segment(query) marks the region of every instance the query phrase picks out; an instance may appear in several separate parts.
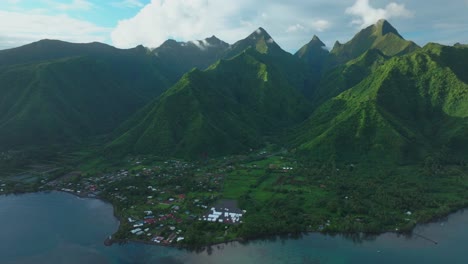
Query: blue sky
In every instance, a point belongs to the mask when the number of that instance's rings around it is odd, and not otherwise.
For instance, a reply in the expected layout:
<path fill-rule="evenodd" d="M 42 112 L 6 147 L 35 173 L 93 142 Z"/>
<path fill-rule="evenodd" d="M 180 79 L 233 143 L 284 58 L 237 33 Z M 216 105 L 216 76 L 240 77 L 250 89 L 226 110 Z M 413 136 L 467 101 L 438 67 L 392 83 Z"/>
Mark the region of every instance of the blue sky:
<path fill-rule="evenodd" d="M 141 44 L 150 47 L 159 46 L 164 40 L 171 38 L 182 41 L 201 39 L 215 35 L 226 42 L 231 43 L 243 38 L 260 26 L 265 28 L 284 49 L 293 52 L 309 41 L 314 34 L 319 36 L 330 48 L 336 40 L 346 42 L 362 28 L 376 22 L 380 17 L 390 21 L 406 39 L 410 39 L 421 45 L 431 42 L 437 42 L 450 45 L 456 42 L 468 43 L 468 0 L 427 0 L 423 1 L 409 0 L 237 0 L 230 1 L 220 0 L 64 0 L 1 0 L 0 5 L 0 49 L 11 48 L 46 38 L 77 42 L 101 41 L 122 48 L 129 48 Z"/>

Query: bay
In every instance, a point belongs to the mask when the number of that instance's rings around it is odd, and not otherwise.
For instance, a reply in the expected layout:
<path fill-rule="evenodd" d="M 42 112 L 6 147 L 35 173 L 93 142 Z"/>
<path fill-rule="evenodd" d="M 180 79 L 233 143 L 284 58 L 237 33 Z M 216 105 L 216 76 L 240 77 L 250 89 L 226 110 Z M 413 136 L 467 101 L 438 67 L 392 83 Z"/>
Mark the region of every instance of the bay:
<path fill-rule="evenodd" d="M 103 242 L 105 238 L 117 230 L 119 223 L 113 215 L 112 205 L 96 199 L 84 199 L 62 192 L 50 192 L 19 195 L 0 196 L 0 263 L 157 263 L 337 263 L 468 263 L 468 213 L 462 210 L 451 215 L 442 221 L 417 226 L 412 237 L 403 236 L 392 233 L 387 233 L 373 237 L 313 234 L 305 235 L 297 239 L 290 238 L 284 239 L 278 237 L 265 240 L 258 240 L 245 243 L 234 242 L 215 246 L 201 252 L 194 252 L 173 248 L 131 243 L 106 247 Z"/>

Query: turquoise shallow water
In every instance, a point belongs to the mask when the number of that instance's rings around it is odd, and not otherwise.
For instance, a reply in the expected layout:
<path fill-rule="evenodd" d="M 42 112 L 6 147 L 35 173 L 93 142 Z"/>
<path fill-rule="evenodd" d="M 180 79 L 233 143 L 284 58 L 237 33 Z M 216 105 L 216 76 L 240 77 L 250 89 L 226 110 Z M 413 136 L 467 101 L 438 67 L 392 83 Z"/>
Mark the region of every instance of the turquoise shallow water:
<path fill-rule="evenodd" d="M 354 239 L 340 235 L 330 236 L 319 234 L 311 234 L 298 239 L 275 239 L 255 241 L 246 244 L 232 243 L 212 247 L 211 250 L 197 253 L 178 249 L 138 244 L 115 245 L 108 247 L 103 245 L 104 239 L 118 228 L 118 221 L 112 216 L 112 206 L 96 199 L 82 199 L 65 193 L 54 192 L 29 194 L 17 196 L 0 196 L 0 263 L 246 263 L 420 263 L 468 263 L 468 213 L 463 211 L 452 214 L 444 221 L 418 226 L 415 232 L 438 242 L 438 245 L 419 237 L 410 238 L 391 234 L 385 234 L 365 240 Z"/>

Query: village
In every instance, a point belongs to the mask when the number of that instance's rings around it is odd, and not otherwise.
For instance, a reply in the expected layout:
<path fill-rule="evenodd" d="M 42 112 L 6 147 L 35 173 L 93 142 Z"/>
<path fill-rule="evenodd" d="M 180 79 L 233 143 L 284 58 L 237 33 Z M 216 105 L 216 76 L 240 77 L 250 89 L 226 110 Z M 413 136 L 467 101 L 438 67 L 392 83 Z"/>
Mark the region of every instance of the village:
<path fill-rule="evenodd" d="M 350 230 L 381 230 L 380 215 L 371 215 L 363 205 L 362 195 L 372 195 L 363 184 L 359 192 L 342 187 L 342 180 L 356 183 L 355 179 L 361 176 L 360 165 L 328 163 L 324 165 L 306 164 L 283 149 L 272 151 L 261 150 L 242 155 L 187 161 L 176 159 L 163 159 L 153 156 L 130 156 L 112 164 L 101 163 L 96 170 L 95 163 L 88 167 L 62 166 L 63 170 L 56 170 L 62 163 L 35 165 L 26 173 L 18 174 L 14 177 L 0 179 L 0 194 L 46 191 L 67 192 L 79 197 L 100 199 L 113 205 L 115 215 L 120 221 L 119 229 L 106 240 L 107 244 L 133 241 L 167 246 L 198 247 L 230 241 L 283 233 L 318 232 L 334 232 Z M 398 231 L 410 230 L 419 214 L 413 207 L 406 205 L 391 212 L 396 220 L 385 226 L 385 230 Z"/>
<path fill-rule="evenodd" d="M 202 167 L 192 163 L 176 160 L 171 160 L 155 162 L 147 162 L 138 158 L 128 160 L 126 168 L 103 174 L 99 176 L 85 176 L 77 172 L 70 172 L 62 177 L 47 183 L 47 189 L 59 190 L 83 197 L 104 199 L 114 205 L 115 213 L 121 220 L 119 231 L 112 238 L 117 241 L 130 240 L 148 242 L 164 245 L 179 244 L 184 244 L 186 229 L 194 222 L 208 222 L 213 224 L 222 225 L 222 233 L 227 234 L 228 226 L 241 224 L 246 211 L 237 207 L 235 200 L 222 200 L 222 194 L 224 181 L 227 172 L 235 168 L 231 165 L 226 165 L 224 161 L 214 165 L 206 164 Z"/>
<path fill-rule="evenodd" d="M 183 246 L 204 245 L 234 240 L 240 237 L 253 237 L 265 231 L 263 223 L 274 223 L 278 213 L 273 207 L 262 205 L 283 203 L 290 213 L 286 210 L 279 216 L 302 223 L 304 215 L 291 213 L 303 210 L 304 205 L 299 202 L 298 197 L 308 195 L 315 198 L 325 192 L 328 185 L 320 179 L 311 186 L 308 178 L 303 177 L 297 169 L 298 163 L 283 150 L 273 152 L 263 150 L 244 155 L 232 156 L 188 162 L 183 160 L 173 159 L 166 160 L 150 156 L 139 156 L 127 157 L 113 166 L 106 165 L 97 170 L 89 170 L 78 168 L 52 178 L 40 177 L 38 191 L 63 191 L 80 197 L 101 199 L 112 204 L 114 208 L 114 214 L 120 221 L 119 229 L 106 241 L 113 243 L 132 241 L 162 245 Z M 330 215 L 306 216 L 311 224 L 306 230 L 324 231 L 334 227 L 337 222 Z M 273 225 L 267 228 L 280 230 Z"/>

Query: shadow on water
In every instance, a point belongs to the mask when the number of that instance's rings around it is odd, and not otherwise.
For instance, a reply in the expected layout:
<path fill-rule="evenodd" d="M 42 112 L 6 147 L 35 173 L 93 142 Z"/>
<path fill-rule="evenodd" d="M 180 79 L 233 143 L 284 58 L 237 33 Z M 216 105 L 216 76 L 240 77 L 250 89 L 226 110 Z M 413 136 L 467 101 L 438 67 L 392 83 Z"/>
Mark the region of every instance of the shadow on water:
<path fill-rule="evenodd" d="M 181 260 L 178 260 L 172 257 L 162 257 L 158 259 L 155 263 L 166 264 L 182 264 L 185 263 Z"/>
<path fill-rule="evenodd" d="M 307 233 L 289 233 L 291 234 L 287 234 L 273 235 L 260 237 L 256 238 L 248 239 L 241 240 L 237 242 L 229 242 L 225 244 L 232 243 L 239 243 L 240 245 L 247 246 L 252 244 L 265 243 L 274 243 L 278 241 L 279 241 L 283 244 L 287 242 L 289 240 L 298 240 L 303 239 L 305 234 L 307 237 Z"/>
<path fill-rule="evenodd" d="M 376 240 L 378 238 L 379 234 L 375 234 L 359 233 L 346 233 L 342 234 L 334 234 L 329 236 L 335 237 L 338 236 L 347 240 L 351 241 L 355 244 L 361 244 L 365 242 L 372 242 Z"/>
<path fill-rule="evenodd" d="M 293 240 L 300 240 L 304 239 L 304 237 L 312 235 L 324 235 L 333 238 L 339 237 L 353 242 L 355 244 L 361 244 L 365 242 L 372 242 L 376 240 L 381 234 L 356 233 L 292 233 L 290 234 L 285 234 L 269 236 L 254 239 L 246 240 L 239 241 L 238 243 L 242 245 L 247 246 L 251 244 L 262 243 L 273 243 L 279 241 L 283 245 L 287 242 Z M 407 235 L 412 235 L 410 234 L 404 234 Z"/>

